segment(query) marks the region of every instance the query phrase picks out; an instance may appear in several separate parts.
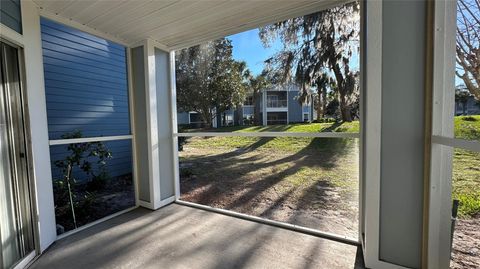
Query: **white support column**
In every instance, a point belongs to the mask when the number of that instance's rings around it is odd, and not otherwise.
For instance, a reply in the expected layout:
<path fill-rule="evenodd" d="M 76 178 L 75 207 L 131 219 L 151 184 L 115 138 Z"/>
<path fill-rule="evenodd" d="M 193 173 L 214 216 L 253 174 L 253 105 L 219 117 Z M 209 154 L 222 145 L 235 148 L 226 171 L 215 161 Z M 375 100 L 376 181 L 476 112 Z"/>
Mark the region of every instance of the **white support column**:
<path fill-rule="evenodd" d="M 263 91 L 262 94 L 263 110 L 262 115 L 263 125 L 266 126 L 267 124 L 267 100 L 266 95 L 267 97 L 266 91 Z"/>
<path fill-rule="evenodd" d="M 177 100 L 176 91 L 176 87 L 175 64 L 175 52 L 171 51 L 169 55 L 170 64 L 169 68 L 170 76 L 170 103 L 172 124 L 172 156 L 173 160 L 175 197 L 176 200 L 180 198 L 180 178 L 179 173 L 178 150 L 178 136 L 173 135 L 174 134 L 178 133 L 177 113 L 177 109 L 176 98 Z M 189 120 L 190 122 L 190 115 Z"/>
<path fill-rule="evenodd" d="M 158 137 L 157 104 L 156 87 L 156 80 L 155 49 L 151 40 L 146 40 L 144 43 L 144 59 L 145 81 L 146 110 L 147 126 L 149 164 L 150 208 L 152 209 L 156 209 L 160 207 L 160 183 L 159 176 L 160 178 L 159 164 Z"/>
<path fill-rule="evenodd" d="M 365 265 L 369 268 L 382 268 L 379 259 L 380 204 L 381 153 L 381 129 L 382 71 L 382 1 L 370 1 L 364 3 L 367 16 L 366 21 L 366 50 L 365 87 L 368 92 L 364 101 L 364 119 L 367 119 L 364 125 L 365 129 L 364 144 L 365 154 L 363 162 L 363 170 L 365 174 L 365 203 L 364 207 L 365 221 L 364 225 L 365 229 L 364 252 Z"/>
<path fill-rule="evenodd" d="M 455 1 L 436 1 L 435 6 L 434 20 L 435 28 L 434 36 L 433 81 L 432 136 L 453 137 L 453 130 L 454 100 L 452 92 L 454 88 L 455 54 L 456 6 Z M 451 206 L 451 190 L 452 170 L 453 148 L 434 143 L 433 142 L 431 151 L 430 184 L 428 236 L 428 268 L 449 268 L 450 262 L 450 256 Z"/>
<path fill-rule="evenodd" d="M 44 251 L 48 246 L 56 240 L 56 227 L 52 184 L 51 165 L 50 161 L 46 101 L 44 83 L 42 49 L 39 12 L 35 4 L 31 1 L 21 1 L 23 32 L 23 42 L 25 61 L 26 90 L 30 123 L 30 133 L 33 156 L 33 168 L 34 172 L 33 179 L 35 182 L 36 203 L 37 207 L 40 251 Z"/>
<path fill-rule="evenodd" d="M 176 131 L 177 125 L 176 114 L 175 75 L 174 73 L 175 69 L 174 56 L 173 52 L 166 51 L 164 47 L 158 47 L 154 41 L 150 40 L 143 41 L 143 55 L 145 103 L 145 109 L 147 141 L 141 141 L 137 140 L 136 143 L 146 143 L 146 147 L 148 152 L 148 186 L 149 201 L 140 201 L 139 205 L 155 210 L 174 201 L 179 194 L 178 179 L 178 168 L 174 158 L 178 157 L 177 148 L 177 142 L 178 138 L 172 136 Z"/>

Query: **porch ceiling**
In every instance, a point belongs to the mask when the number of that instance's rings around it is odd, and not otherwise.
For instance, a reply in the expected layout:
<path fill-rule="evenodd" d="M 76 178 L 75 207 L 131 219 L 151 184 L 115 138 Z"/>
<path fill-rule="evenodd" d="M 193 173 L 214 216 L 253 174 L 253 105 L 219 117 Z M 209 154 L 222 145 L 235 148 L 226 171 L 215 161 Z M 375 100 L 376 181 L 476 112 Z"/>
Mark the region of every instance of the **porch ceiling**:
<path fill-rule="evenodd" d="M 32 0 L 42 9 L 42 14 L 51 17 L 55 17 L 92 28 L 127 44 L 134 44 L 148 38 L 152 39 L 171 49 L 186 47 L 206 41 L 251 29 L 274 22 L 319 11 L 347 1 L 343 0 L 196 0 L 102 0 Z"/>

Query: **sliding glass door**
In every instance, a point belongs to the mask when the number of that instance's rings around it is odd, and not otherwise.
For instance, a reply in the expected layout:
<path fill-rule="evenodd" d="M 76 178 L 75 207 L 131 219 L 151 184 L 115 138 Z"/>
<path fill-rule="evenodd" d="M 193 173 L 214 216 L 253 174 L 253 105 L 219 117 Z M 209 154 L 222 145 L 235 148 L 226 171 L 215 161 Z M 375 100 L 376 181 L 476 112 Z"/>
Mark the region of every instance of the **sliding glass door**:
<path fill-rule="evenodd" d="M 0 252 L 0 268 L 11 268 L 34 250 L 34 239 L 30 190 L 27 165 L 27 156 L 24 126 L 22 92 L 20 80 L 18 50 L 0 41 L 1 60 L 0 83 L 0 237 L 1 241 Z"/>

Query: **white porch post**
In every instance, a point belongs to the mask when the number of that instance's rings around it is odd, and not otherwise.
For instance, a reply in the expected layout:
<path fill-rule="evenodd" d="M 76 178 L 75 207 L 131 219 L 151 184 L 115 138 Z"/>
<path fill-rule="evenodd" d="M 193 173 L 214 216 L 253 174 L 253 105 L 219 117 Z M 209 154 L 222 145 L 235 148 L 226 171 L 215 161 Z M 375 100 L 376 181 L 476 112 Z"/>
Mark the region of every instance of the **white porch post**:
<path fill-rule="evenodd" d="M 263 91 L 262 94 L 263 110 L 262 116 L 263 120 L 263 125 L 266 126 L 267 124 L 267 100 L 266 95 L 267 97 L 266 91 Z"/>
<path fill-rule="evenodd" d="M 40 19 L 39 12 L 36 5 L 31 1 L 21 1 L 23 32 L 23 37 L 22 44 L 24 49 L 25 63 L 25 73 L 27 100 L 28 104 L 31 144 L 33 154 L 32 158 L 34 175 L 37 211 L 38 216 L 33 219 L 38 221 L 39 242 L 40 252 L 42 252 L 52 243 L 56 240 L 56 228 L 52 182 L 48 132 L 46 101 L 44 83 Z"/>
<path fill-rule="evenodd" d="M 175 97 L 174 82 L 174 55 L 163 47 L 150 40 L 146 40 L 137 46 L 134 46 L 133 50 L 141 49 L 144 53 L 132 53 L 133 85 L 133 95 L 135 106 L 134 125 L 136 136 L 135 142 L 137 150 L 136 155 L 137 179 L 138 183 L 137 187 L 139 195 L 137 203 L 141 206 L 153 209 L 157 209 L 175 200 L 177 185 L 177 168 L 174 161 L 177 143 L 172 134 L 176 131 Z"/>
<path fill-rule="evenodd" d="M 146 112 L 148 131 L 148 142 L 149 164 L 150 193 L 150 200 L 152 209 L 156 209 L 160 207 L 160 179 L 159 181 L 160 174 L 159 167 L 158 132 L 157 109 L 157 99 L 156 76 L 155 53 L 155 49 L 151 40 L 146 40 L 144 43 L 145 88 L 146 96 Z"/>

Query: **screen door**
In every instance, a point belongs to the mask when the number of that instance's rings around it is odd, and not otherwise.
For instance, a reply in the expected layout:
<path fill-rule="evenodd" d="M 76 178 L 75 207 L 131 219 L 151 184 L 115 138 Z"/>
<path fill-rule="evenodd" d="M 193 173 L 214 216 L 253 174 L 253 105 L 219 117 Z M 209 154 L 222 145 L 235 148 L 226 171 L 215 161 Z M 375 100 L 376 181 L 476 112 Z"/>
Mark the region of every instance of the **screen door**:
<path fill-rule="evenodd" d="M 34 239 L 29 179 L 28 174 L 27 157 L 23 111 L 24 106 L 23 102 L 19 68 L 19 54 L 17 49 L 0 41 L 1 64 L 0 77 L 0 221 L 0 237 L 1 241 L 0 252 L 0 268 L 11 268 L 34 250 Z"/>

